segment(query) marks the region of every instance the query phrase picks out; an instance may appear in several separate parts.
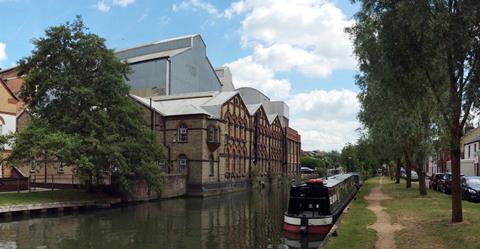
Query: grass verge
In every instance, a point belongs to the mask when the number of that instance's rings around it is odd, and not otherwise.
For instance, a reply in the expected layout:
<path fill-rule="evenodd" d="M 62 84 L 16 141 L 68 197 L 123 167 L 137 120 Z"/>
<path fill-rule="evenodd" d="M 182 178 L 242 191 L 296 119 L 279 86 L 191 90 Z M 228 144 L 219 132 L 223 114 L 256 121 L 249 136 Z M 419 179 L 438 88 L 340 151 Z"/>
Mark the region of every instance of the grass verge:
<path fill-rule="evenodd" d="M 397 248 L 454 248 L 458 249 L 463 248 L 480 248 L 480 240 L 479 236 L 480 228 L 480 204 L 463 201 L 464 222 L 459 224 L 451 224 L 451 196 L 434 191 L 429 191 L 427 197 L 420 197 L 418 191 L 418 185 L 414 184 L 411 189 L 406 189 L 403 181 L 402 184 L 397 184 L 387 181 L 382 189 L 384 193 L 389 195 L 393 198 L 382 202 L 382 206 L 387 207 L 386 211 L 390 214 L 392 221 L 402 225 L 406 228 L 398 232 L 395 237 Z"/>
<path fill-rule="evenodd" d="M 375 214 L 367 208 L 367 202 L 364 198 L 377 183 L 378 178 L 371 178 L 366 181 L 357 196 L 356 200 L 352 201 L 349 211 L 345 215 L 342 220 L 337 231 L 338 235 L 337 237 L 331 237 L 327 243 L 326 248 L 330 249 L 343 248 L 355 249 L 356 248 L 362 249 L 369 248 L 373 248 L 377 237 L 376 233 L 373 229 L 369 229 L 366 227 L 372 224 L 376 221 Z"/>
<path fill-rule="evenodd" d="M 94 200 L 98 200 L 107 198 L 108 196 L 104 194 L 100 193 L 88 193 L 84 190 L 78 190 L 60 190 L 39 192 L 23 193 L 12 193 L 0 194 L 0 206 L 6 205 L 25 204 L 45 203 L 52 202 L 80 201 Z"/>

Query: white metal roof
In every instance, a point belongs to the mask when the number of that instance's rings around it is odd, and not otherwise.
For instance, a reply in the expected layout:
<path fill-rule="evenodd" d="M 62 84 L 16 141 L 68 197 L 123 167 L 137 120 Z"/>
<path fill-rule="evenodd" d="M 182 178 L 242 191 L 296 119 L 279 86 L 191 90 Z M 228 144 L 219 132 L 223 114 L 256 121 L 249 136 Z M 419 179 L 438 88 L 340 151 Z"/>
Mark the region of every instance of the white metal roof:
<path fill-rule="evenodd" d="M 188 48 L 182 48 L 170 50 L 163 51 L 155 53 L 152 53 L 135 57 L 129 58 L 126 61 L 131 64 L 131 63 L 135 63 L 143 61 L 151 60 L 160 58 L 165 57 L 172 57 L 190 49 L 192 48 L 190 47 L 186 47 Z"/>

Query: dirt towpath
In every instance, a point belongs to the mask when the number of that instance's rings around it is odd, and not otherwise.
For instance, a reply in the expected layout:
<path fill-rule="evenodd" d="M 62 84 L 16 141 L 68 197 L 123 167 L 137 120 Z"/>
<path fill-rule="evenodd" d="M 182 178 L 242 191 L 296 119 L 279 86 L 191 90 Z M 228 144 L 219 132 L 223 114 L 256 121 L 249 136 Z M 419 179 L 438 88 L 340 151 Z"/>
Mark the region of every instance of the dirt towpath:
<path fill-rule="evenodd" d="M 391 197 L 387 195 L 382 192 L 382 187 L 384 178 L 382 177 L 379 181 L 379 185 L 372 189 L 368 196 L 365 197 L 368 203 L 368 208 L 375 214 L 377 219 L 375 223 L 368 227 L 374 229 L 377 233 L 378 238 L 375 244 L 375 248 L 380 249 L 395 249 L 396 247 L 394 236 L 396 231 L 400 231 L 403 227 L 398 224 L 392 224 L 389 214 L 385 210 L 385 208 L 381 206 L 381 201 L 391 199 Z"/>

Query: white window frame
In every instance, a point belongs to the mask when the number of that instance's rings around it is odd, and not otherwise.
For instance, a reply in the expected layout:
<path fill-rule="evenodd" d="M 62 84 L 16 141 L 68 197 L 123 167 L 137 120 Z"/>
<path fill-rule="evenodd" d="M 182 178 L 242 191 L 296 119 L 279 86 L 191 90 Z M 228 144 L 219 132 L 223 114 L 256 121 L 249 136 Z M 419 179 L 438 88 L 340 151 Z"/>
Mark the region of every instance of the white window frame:
<path fill-rule="evenodd" d="M 34 159 L 31 163 L 30 168 L 30 173 L 36 173 L 37 164 L 35 160 Z"/>
<path fill-rule="evenodd" d="M 188 158 L 181 158 L 177 159 L 179 160 L 179 168 L 182 169 L 182 170 L 187 168 L 188 162 Z"/>
<path fill-rule="evenodd" d="M 57 165 L 57 173 L 59 173 L 63 174 L 64 172 L 64 168 L 65 166 L 63 162 L 61 161 L 59 161 Z"/>
<path fill-rule="evenodd" d="M 178 142 L 183 143 L 187 143 L 188 141 L 188 128 L 186 126 L 182 126 L 178 128 Z"/>

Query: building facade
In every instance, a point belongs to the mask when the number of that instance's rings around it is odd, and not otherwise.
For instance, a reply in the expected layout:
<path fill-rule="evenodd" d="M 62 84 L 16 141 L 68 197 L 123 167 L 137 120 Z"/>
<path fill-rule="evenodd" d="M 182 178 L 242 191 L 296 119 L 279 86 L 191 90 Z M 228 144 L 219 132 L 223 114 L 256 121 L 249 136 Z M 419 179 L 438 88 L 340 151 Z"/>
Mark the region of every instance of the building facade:
<path fill-rule="evenodd" d="M 301 138 L 297 131 L 289 126 L 289 107 L 283 101 L 272 101 L 264 94 L 253 88 L 235 88 L 230 70 L 226 67 L 214 69 L 206 56 L 206 47 L 199 35 L 193 35 L 140 46 L 117 52 L 117 56 L 130 64 L 135 71 L 127 83 L 132 87 L 131 96 L 144 110 L 144 124 L 154 130 L 158 142 L 166 148 L 166 161 L 158 164 L 168 173 L 183 173 L 187 179 L 187 194 L 203 196 L 249 188 L 253 185 L 272 184 L 285 177 L 295 177 L 299 175 L 300 163 Z M 148 73 L 154 60 L 161 72 Z M 188 62 L 176 63 L 175 60 Z M 158 87 L 165 90 L 155 91 Z"/>
<path fill-rule="evenodd" d="M 9 88 L 5 82 L 0 78 L 0 135 L 7 135 L 16 132 L 16 123 L 17 107 L 18 99 L 15 95 Z M 0 178 L 10 177 L 11 173 L 9 169 L 5 163 L 0 162 Z M 0 147 L 0 158 L 9 154 L 12 148 L 7 145 L 5 145 Z"/>

